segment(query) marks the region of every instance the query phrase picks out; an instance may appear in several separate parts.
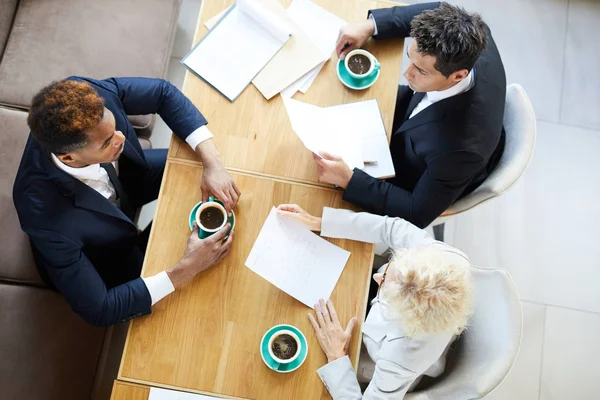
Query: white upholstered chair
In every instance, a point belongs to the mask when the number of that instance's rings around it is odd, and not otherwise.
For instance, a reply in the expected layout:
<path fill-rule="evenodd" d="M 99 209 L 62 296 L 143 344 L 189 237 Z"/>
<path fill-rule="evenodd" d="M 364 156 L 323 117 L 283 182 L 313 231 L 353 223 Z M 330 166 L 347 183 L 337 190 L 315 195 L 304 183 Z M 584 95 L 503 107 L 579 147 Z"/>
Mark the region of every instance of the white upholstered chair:
<path fill-rule="evenodd" d="M 404 400 L 470 400 L 483 398 L 501 383 L 512 367 L 520 346 L 522 333 L 522 315 L 521 306 L 515 286 L 509 274 L 505 270 L 471 267 L 475 285 L 474 311 L 467 328 L 455 342 L 448 353 L 445 371 L 441 376 L 427 381 L 423 380 L 414 391 L 407 394 Z"/>
<path fill-rule="evenodd" d="M 436 239 L 443 241 L 443 233 L 444 223 L 455 216 L 500 195 L 514 185 L 526 170 L 534 150 L 536 134 L 536 120 L 532 105 L 524 89 L 519 84 L 512 84 L 507 87 L 506 94 L 506 102 L 503 122 L 506 138 L 504 151 L 497 166 L 483 183 L 475 190 L 452 205 L 439 217 L 432 224 Z"/>

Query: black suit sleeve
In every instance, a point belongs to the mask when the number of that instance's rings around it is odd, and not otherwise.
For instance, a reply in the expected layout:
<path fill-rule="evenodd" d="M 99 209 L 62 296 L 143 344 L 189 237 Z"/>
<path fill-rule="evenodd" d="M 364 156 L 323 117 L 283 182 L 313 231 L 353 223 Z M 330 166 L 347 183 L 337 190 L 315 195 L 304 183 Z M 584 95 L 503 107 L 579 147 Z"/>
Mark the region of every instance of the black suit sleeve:
<path fill-rule="evenodd" d="M 355 169 L 353 175 L 345 192 L 343 199 L 359 206 L 370 212 L 381 215 L 404 218 L 422 229 L 428 225 L 458 199 L 475 175 L 484 165 L 483 158 L 476 153 L 468 151 L 455 151 L 435 157 L 427 163 L 427 168 L 417 183 L 412 193 L 388 182 L 375 179 L 361 170 Z M 396 171 L 397 175 L 403 171 Z"/>
<path fill-rule="evenodd" d="M 377 39 L 398 38 L 404 38 L 410 36 L 411 24 L 412 19 L 423 11 L 438 8 L 441 2 L 433 2 L 406 6 L 399 6 L 388 8 L 370 10 L 368 15 L 372 15 L 375 21 L 377 29 L 377 35 L 372 36 Z"/>
<path fill-rule="evenodd" d="M 27 230 L 28 235 L 48 266 L 47 270 L 49 278 L 70 305 L 72 309 L 90 323 L 97 326 L 104 326 L 113 325 L 151 312 L 151 296 L 143 280 L 138 278 L 108 290 L 92 264 L 75 242 L 55 232 L 40 230 Z"/>

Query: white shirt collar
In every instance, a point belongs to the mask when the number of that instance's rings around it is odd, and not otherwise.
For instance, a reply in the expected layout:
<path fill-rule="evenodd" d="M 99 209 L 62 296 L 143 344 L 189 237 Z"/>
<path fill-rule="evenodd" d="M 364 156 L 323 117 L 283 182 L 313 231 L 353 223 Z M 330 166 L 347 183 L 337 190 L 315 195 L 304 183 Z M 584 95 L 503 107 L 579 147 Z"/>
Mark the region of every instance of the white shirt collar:
<path fill-rule="evenodd" d="M 74 168 L 69 166 L 65 164 L 61 161 L 51 152 L 51 157 L 55 165 L 60 169 L 70 175 L 79 180 L 100 180 L 102 176 L 102 169 L 99 164 L 94 164 L 79 168 Z"/>
<path fill-rule="evenodd" d="M 427 92 L 427 99 L 432 103 L 434 103 L 442 100 L 462 93 L 468 91 L 472 87 L 473 83 L 473 70 L 471 70 L 467 76 L 463 80 L 459 82 L 455 85 L 445 90 L 441 91 L 437 91 Z"/>

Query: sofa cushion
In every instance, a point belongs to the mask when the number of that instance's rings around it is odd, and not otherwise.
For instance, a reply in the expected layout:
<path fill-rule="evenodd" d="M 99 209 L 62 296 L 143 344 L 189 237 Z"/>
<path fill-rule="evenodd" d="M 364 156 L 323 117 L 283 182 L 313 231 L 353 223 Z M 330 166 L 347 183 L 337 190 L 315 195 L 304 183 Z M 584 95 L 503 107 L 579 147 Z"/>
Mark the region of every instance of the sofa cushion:
<path fill-rule="evenodd" d="M 82 400 L 90 397 L 104 336 L 105 329 L 91 326 L 72 311 L 60 295 L 50 290 L 19 285 L 0 284 L 0 361 L 0 378 L 1 398 L 7 399 Z"/>
<path fill-rule="evenodd" d="M 17 6 L 18 0 L 0 0 L 0 61 L 2 58 L 2 54 L 3 52 L 10 33 L 14 16 Z"/>
<path fill-rule="evenodd" d="M 0 220 L 2 224 L 0 231 L 0 280 L 5 280 L 44 285 L 36 269 L 28 237 L 21 229 L 17 214 L 12 200 L 12 190 L 16 174 L 29 133 L 29 129 L 26 122 L 27 112 L 12 110 L 0 107 Z"/>
<path fill-rule="evenodd" d="M 12 30 L 0 66 L 0 104 L 22 107 L 28 107 L 34 94 L 47 84 L 73 75 L 86 76 L 99 79 L 116 76 L 164 77 L 170 55 L 181 0 L 77 0 L 55 0 L 51 1 L 21 0 L 17 12 Z"/>

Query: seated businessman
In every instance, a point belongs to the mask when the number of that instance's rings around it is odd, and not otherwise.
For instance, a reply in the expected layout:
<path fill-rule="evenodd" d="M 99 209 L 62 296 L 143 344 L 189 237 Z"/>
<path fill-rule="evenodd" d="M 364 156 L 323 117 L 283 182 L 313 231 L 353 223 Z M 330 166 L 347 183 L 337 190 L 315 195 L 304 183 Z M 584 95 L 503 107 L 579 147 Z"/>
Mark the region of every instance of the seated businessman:
<path fill-rule="evenodd" d="M 358 169 L 352 170 L 338 157 L 327 154 L 322 158 L 315 156 L 321 181 L 345 188 L 344 199 L 373 213 L 403 218 L 422 228 L 428 225 L 454 202 L 477 188 L 497 165 L 504 148 L 503 116 L 504 112 L 506 80 L 502 61 L 489 29 L 478 14 L 468 14 L 464 9 L 444 3 L 428 3 L 403 7 L 395 7 L 370 11 L 368 20 L 343 27 L 337 43 L 337 53 L 342 59 L 350 51 L 361 46 L 371 36 L 376 39 L 411 37 L 407 52 L 410 62 L 404 74 L 409 86 L 399 86 L 390 146 L 396 177 L 385 181 L 379 181 Z"/>
<path fill-rule="evenodd" d="M 224 240 L 227 227 L 206 240 L 199 240 L 197 227 L 188 240 L 186 251 L 180 261 L 157 275 L 146 278 L 139 277 L 148 234 L 139 234 L 133 219 L 137 208 L 157 198 L 166 161 L 167 150 L 143 150 L 126 115 L 158 114 L 176 134 L 193 148 L 203 162 L 204 170 L 201 185 L 203 199 L 212 193 L 224 201 L 229 212 L 241 194 L 221 161 L 204 117 L 180 91 L 164 80 L 143 78 L 114 78 L 103 80 L 73 77 L 50 84 L 34 96 L 28 118 L 31 133 L 26 145 L 13 190 L 13 197 L 22 228 L 29 236 L 38 269 L 45 282 L 64 296 L 74 311 L 92 324 L 102 326 L 119 323 L 151 312 L 151 306 L 202 271 L 215 264 L 228 253 L 233 235 Z"/>

